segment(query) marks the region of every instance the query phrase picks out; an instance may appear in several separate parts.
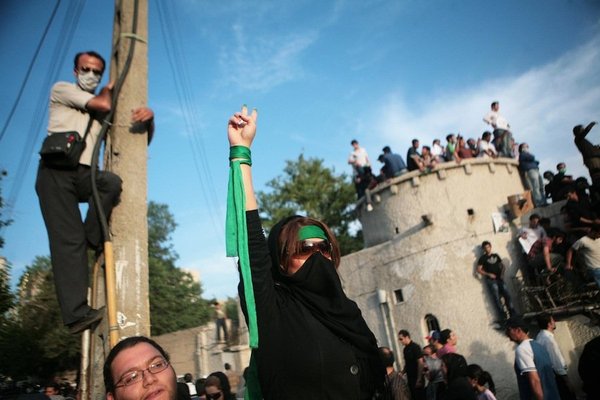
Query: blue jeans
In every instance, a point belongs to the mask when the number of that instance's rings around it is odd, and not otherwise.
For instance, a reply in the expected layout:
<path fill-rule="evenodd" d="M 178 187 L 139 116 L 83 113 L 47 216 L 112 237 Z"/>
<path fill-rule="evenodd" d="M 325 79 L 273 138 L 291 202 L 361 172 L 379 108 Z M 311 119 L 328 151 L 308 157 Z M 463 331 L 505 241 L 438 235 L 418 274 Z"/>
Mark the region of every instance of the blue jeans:
<path fill-rule="evenodd" d="M 505 304 L 509 313 L 509 317 L 515 314 L 515 310 L 514 310 L 510 296 L 504 282 L 500 279 L 493 280 L 489 278 L 486 278 L 485 281 L 491 293 L 493 298 L 499 314 L 503 320 L 506 316 L 504 309 Z M 501 300 L 501 296 L 504 298 L 504 306 Z"/>
<path fill-rule="evenodd" d="M 588 268 L 589 271 L 591 275 L 595 281 L 598 287 L 600 288 L 600 268 Z"/>
<path fill-rule="evenodd" d="M 531 190 L 534 204 L 537 208 L 546 204 L 543 181 L 538 169 L 531 169 L 524 172 L 523 176 L 525 183 L 527 189 Z"/>

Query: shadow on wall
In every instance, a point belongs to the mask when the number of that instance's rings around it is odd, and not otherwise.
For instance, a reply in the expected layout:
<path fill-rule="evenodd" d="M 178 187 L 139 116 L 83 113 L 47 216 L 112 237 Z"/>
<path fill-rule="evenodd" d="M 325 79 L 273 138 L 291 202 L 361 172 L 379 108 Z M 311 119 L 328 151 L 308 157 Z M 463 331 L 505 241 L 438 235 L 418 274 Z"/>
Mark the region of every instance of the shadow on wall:
<path fill-rule="evenodd" d="M 515 400 L 519 399 L 517 384 L 514 369 L 514 359 L 508 359 L 507 354 L 501 351 L 495 352 L 485 343 L 481 341 L 475 341 L 470 344 L 469 350 L 471 355 L 467 360 L 468 364 L 479 364 L 485 370 L 491 374 L 496 386 L 496 396 L 498 399 Z M 510 339 L 506 338 L 507 342 Z"/>

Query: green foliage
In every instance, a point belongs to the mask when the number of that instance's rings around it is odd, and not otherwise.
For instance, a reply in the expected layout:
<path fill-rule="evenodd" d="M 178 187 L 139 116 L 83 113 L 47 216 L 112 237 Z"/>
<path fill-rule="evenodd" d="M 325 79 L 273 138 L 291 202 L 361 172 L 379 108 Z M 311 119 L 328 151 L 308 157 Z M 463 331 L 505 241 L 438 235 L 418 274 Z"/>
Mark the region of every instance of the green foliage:
<path fill-rule="evenodd" d="M 362 249 L 363 245 L 361 231 L 356 235 L 351 235 L 349 226 L 356 219 L 354 213 L 355 190 L 346 174 L 336 175 L 334 170 L 323 166 L 323 159 L 305 159 L 302 153 L 296 161 L 286 161 L 283 176 L 278 176 L 265 184 L 271 189 L 269 193 L 258 192 L 257 196 L 261 209 L 264 226 L 268 229 L 281 219 L 296 214 L 309 216 L 322 221 L 330 227 L 336 236 L 340 243 L 342 254 L 347 254 Z"/>
<path fill-rule="evenodd" d="M 176 226 L 173 215 L 169 211 L 167 205 L 150 202 L 148 207 L 149 253 L 149 275 L 151 330 L 153 336 L 198 326 L 208 321 L 210 314 L 210 304 L 201 297 L 202 289 L 199 283 L 194 281 L 192 275 L 174 266 L 178 257 L 171 244 L 171 235 Z"/>
<path fill-rule="evenodd" d="M 0 353 L 6 356 L 10 363 L 0 363 L 0 372 L 11 376 L 15 379 L 21 379 L 30 376 L 36 376 L 42 379 L 50 378 L 56 371 L 72 369 L 77 369 L 79 365 L 80 342 L 78 336 L 70 335 L 63 325 L 59 307 L 55 292 L 49 257 L 36 257 L 32 265 L 27 267 L 18 284 L 19 301 L 12 314 L 0 334 Z"/>
<path fill-rule="evenodd" d="M 6 314 L 11 308 L 14 303 L 14 297 L 10 289 L 10 270 L 11 266 L 8 262 L 4 262 L 4 264 L 0 266 L 0 326 L 5 322 Z M 0 264 L 2 264 L 3 260 L 0 260 Z"/>
<path fill-rule="evenodd" d="M 2 195 L 2 189 L 0 185 L 0 233 L 1 233 L 4 227 L 9 226 L 12 222 L 12 220 L 8 219 L 3 219 L 2 214 L 3 216 L 3 210 L 5 206 L 4 201 L 4 199 Z M 1 183 L 3 177 L 7 175 L 7 171 L 3 170 L 1 171 L 0 172 L 0 181 Z M 4 244 L 4 239 L 0 234 L 0 248 L 3 248 Z"/>

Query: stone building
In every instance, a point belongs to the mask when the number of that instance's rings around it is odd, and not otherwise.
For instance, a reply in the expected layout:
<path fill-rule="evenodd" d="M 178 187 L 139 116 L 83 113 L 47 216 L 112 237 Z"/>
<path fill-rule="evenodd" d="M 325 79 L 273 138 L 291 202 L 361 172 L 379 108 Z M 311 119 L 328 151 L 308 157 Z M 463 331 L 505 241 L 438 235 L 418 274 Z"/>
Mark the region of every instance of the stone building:
<path fill-rule="evenodd" d="M 532 312 L 528 299 L 523 298 L 519 267 L 523 262 L 522 250 L 515 238 L 517 229 L 529 219 L 527 214 L 521 219 L 508 218 L 503 226 L 494 226 L 493 217 L 506 213 L 508 196 L 522 194 L 524 190 L 517 168 L 517 161 L 510 159 L 478 159 L 440 164 L 433 173 L 423 175 L 414 171 L 380 185 L 371 193 L 372 205 L 368 207 L 363 197 L 357 205 L 365 243 L 365 249 L 344 257 L 339 270 L 347 295 L 357 302 L 380 344 L 391 348 L 401 356 L 402 350 L 396 339 L 398 330 L 407 328 L 415 342 L 423 346 L 427 344 L 425 338 L 430 330 L 450 328 L 458 334 L 458 352 L 464 355 L 469 363 L 478 363 L 492 374 L 498 390 L 498 399 L 519 398 L 513 366 L 515 345 L 510 342 L 497 322 L 493 301 L 475 270 L 482 241 L 490 240 L 494 252 L 500 255 L 507 269 L 505 278 L 520 313 Z M 566 313 L 559 323 L 555 335 L 569 364 L 571 381 L 578 382 L 576 362 L 584 344 L 600 332 L 597 327 L 590 326 L 589 319 L 579 313 Z M 554 224 L 560 223 L 560 203 L 535 211 L 551 218 Z"/>

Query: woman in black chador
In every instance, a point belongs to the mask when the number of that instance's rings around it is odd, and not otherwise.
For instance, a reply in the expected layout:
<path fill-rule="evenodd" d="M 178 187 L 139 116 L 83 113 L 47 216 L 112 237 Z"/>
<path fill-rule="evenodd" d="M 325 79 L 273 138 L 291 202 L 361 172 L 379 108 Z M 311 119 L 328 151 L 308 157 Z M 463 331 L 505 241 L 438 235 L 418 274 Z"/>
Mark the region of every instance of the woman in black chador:
<path fill-rule="evenodd" d="M 252 185 L 250 153 L 249 149 L 256 133 L 256 109 L 249 116 L 245 106 L 230 118 L 228 128 L 232 165 L 241 160 L 241 179 L 244 185 L 245 213 L 247 228 L 247 245 L 258 328 L 258 347 L 254 353 L 260 386 L 264 399 L 328 399 L 353 400 L 373 399 L 383 386 L 385 371 L 379 358 L 376 339 L 366 324 L 356 303 L 345 297 L 337 271 L 340 261 L 340 250 L 336 238 L 325 224 L 312 218 L 293 216 L 280 221 L 272 228 L 267 242 L 264 236 Z M 250 302 L 244 288 L 249 283 L 241 279 L 239 292 L 247 322 Z"/>

